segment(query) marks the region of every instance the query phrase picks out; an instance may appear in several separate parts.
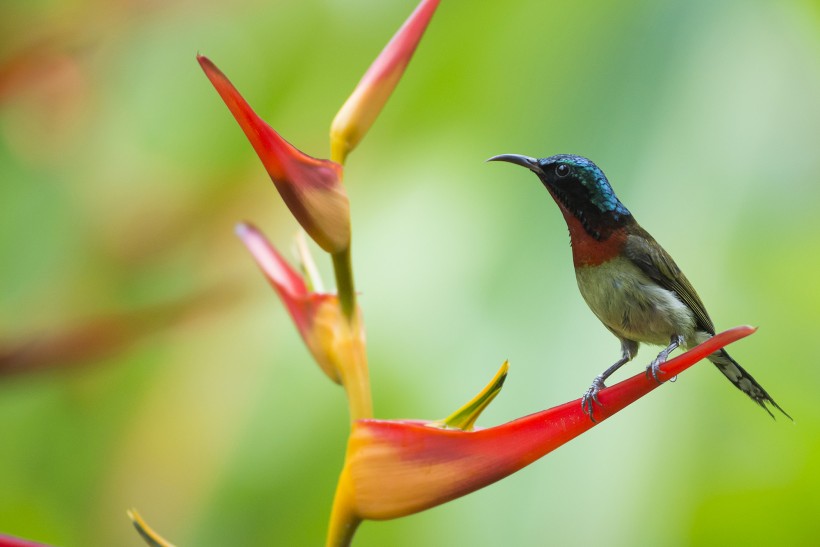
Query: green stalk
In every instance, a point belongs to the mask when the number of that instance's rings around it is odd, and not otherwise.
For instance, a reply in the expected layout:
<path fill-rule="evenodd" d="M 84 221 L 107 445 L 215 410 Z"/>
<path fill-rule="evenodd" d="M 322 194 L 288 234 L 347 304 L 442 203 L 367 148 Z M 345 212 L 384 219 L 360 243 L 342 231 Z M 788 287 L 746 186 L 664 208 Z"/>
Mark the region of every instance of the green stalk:
<path fill-rule="evenodd" d="M 356 295 L 351 262 L 350 245 L 345 250 L 332 254 L 332 257 L 339 299 L 342 310 L 347 319 L 352 322 L 355 316 L 356 302 Z"/>
<path fill-rule="evenodd" d="M 339 370 L 343 386 L 347 392 L 350 408 L 351 421 L 373 417 L 372 400 L 362 324 L 358 314 L 351 262 L 350 246 L 332 256 L 340 306 L 346 321 L 343 338 L 347 342 L 338 348 Z"/>

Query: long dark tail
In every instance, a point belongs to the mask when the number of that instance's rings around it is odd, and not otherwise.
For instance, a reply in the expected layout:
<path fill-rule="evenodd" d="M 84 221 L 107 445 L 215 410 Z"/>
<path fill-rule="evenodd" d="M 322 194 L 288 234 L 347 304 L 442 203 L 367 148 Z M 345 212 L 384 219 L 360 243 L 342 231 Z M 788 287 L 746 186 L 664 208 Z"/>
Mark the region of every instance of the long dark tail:
<path fill-rule="evenodd" d="M 723 349 L 709 356 L 709 360 L 739 389 L 746 394 L 766 411 L 774 418 L 774 416 L 770 410 L 765 404 L 768 403 L 772 405 L 792 421 L 791 416 L 787 413 L 777 404 L 760 384 L 745 370 Z"/>

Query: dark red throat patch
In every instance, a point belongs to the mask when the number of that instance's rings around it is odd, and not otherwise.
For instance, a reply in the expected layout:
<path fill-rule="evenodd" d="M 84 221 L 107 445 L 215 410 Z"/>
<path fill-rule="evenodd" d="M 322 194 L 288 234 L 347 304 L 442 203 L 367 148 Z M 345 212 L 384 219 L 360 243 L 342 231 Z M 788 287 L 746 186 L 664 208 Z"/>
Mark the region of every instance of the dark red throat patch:
<path fill-rule="evenodd" d="M 607 238 L 599 240 L 589 234 L 580 221 L 559 202 L 559 206 L 567 224 L 570 236 L 573 255 L 573 262 L 575 267 L 588 266 L 597 266 L 618 256 L 622 251 L 627 239 L 627 234 L 624 228 L 614 230 Z"/>

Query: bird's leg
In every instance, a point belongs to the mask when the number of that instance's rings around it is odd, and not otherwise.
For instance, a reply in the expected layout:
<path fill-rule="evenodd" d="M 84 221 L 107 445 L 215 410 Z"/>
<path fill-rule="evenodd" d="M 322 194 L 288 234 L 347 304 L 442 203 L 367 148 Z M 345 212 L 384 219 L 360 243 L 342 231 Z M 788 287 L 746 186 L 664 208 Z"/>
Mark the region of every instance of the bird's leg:
<path fill-rule="evenodd" d="M 593 417 L 594 404 L 601 405 L 598 396 L 598 392 L 605 387 L 604 381 L 626 363 L 631 360 L 637 351 L 637 344 L 623 341 L 622 344 L 622 357 L 615 363 L 594 379 L 590 387 L 582 397 L 581 402 L 584 413 L 588 415 L 593 422 L 597 421 Z"/>
<path fill-rule="evenodd" d="M 646 369 L 646 374 L 648 378 L 650 374 L 659 385 L 663 382 L 658 378 L 661 372 L 659 368 L 668 358 L 670 353 L 683 344 L 684 340 L 682 335 L 673 335 L 671 338 L 670 343 L 666 348 L 662 350 Z"/>

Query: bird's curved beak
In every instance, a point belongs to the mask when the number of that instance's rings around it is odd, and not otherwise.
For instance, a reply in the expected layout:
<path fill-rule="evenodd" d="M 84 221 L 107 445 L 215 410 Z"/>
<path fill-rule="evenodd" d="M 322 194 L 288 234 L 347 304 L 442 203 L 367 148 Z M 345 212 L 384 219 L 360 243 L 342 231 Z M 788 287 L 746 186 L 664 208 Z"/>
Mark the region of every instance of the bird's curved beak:
<path fill-rule="evenodd" d="M 539 164 L 537 159 L 523 155 L 511 154 L 502 154 L 490 158 L 485 161 L 503 161 L 519 165 L 527 168 L 539 175 L 544 174 Z"/>

